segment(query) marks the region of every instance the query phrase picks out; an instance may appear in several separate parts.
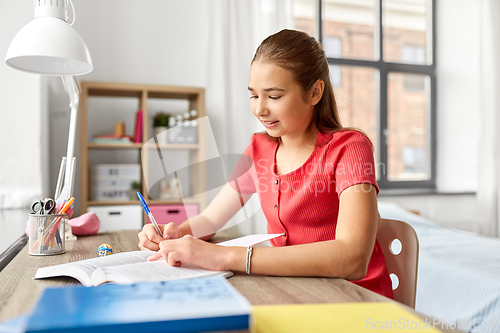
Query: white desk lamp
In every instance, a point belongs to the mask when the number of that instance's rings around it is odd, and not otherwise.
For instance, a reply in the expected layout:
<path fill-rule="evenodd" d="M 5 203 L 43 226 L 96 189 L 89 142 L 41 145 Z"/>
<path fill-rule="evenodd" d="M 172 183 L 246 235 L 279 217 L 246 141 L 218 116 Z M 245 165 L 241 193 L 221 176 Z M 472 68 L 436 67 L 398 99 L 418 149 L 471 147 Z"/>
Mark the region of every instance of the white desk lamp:
<path fill-rule="evenodd" d="M 62 195 L 64 200 L 69 198 L 73 189 L 73 177 L 74 173 L 73 160 L 75 142 L 77 114 L 79 99 L 79 93 L 78 82 L 75 76 L 91 72 L 93 68 L 92 60 L 85 42 L 72 26 L 75 21 L 75 11 L 71 0 L 34 0 L 34 19 L 23 27 L 16 35 L 9 46 L 6 57 L 6 64 L 12 68 L 29 73 L 62 77 L 66 92 L 69 94 L 71 111 L 64 183 L 64 190 L 55 196 Z M 68 1 L 71 5 L 73 14 L 73 22 L 68 25 Z"/>

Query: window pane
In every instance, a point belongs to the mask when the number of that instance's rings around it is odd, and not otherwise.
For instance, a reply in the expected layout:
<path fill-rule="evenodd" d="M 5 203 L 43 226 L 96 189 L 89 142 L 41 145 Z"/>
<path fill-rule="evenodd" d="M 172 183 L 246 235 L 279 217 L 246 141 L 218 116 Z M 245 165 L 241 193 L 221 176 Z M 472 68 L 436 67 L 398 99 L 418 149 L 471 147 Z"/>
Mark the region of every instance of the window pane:
<path fill-rule="evenodd" d="M 430 14 L 430 1 L 426 0 L 383 0 L 383 43 L 384 61 L 391 62 L 397 62 L 411 64 L 427 64 L 432 62 L 427 60 L 427 53 L 431 51 L 427 43 L 427 33 L 430 28 L 427 23 L 428 12 Z"/>
<path fill-rule="evenodd" d="M 346 127 L 352 127 L 360 129 L 369 137 L 375 148 L 377 148 L 377 109 L 376 104 L 377 100 L 376 93 L 378 90 L 376 85 L 378 73 L 375 69 L 369 68 L 330 65 L 330 74 L 342 125 Z M 337 71 L 340 75 L 340 84 L 336 85 L 336 79 L 334 75 Z M 375 150 L 375 157 L 378 164 L 378 154 L 376 149 Z"/>
<path fill-rule="evenodd" d="M 323 44 L 327 57 L 339 57 L 355 59 L 365 59 L 372 60 L 379 57 L 375 55 L 374 38 L 374 32 L 376 7 L 375 5 L 376 1 L 372 0 L 344 1 L 346 0 L 322 0 L 323 18 Z M 341 44 L 334 47 L 328 46 L 333 43 Z"/>
<path fill-rule="evenodd" d="M 430 154 L 428 138 L 429 125 L 428 112 L 430 84 L 430 78 L 425 75 L 394 73 L 389 73 L 388 78 L 388 125 L 387 138 L 388 160 L 388 179 L 394 181 L 426 180 L 430 179 Z"/>
<path fill-rule="evenodd" d="M 295 29 L 297 30 L 305 32 L 311 36 L 315 36 L 316 38 L 315 24 L 317 8 L 316 7 L 316 0 L 294 0 L 294 7 Z"/>

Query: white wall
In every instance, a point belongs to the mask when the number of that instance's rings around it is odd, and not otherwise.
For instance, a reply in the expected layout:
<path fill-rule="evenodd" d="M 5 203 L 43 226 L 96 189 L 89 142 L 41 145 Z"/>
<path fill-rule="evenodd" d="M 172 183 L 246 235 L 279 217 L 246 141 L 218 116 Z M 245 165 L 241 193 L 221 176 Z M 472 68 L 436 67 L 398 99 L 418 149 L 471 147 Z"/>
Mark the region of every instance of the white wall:
<path fill-rule="evenodd" d="M 480 15 L 481 1 L 471 0 L 439 0 L 437 4 L 437 96 L 437 124 L 438 128 L 437 167 L 437 182 L 438 190 L 444 192 L 468 192 L 477 190 L 479 130 L 480 121 L 479 114 L 479 75 L 480 53 L 479 43 L 480 37 Z"/>
<path fill-rule="evenodd" d="M 27 23 L 33 19 L 33 1 L 3 0 L 0 5 L 0 108 L 0 209 L 26 207 L 33 201 L 40 198 L 42 194 L 42 186 L 47 185 L 42 183 L 42 168 L 46 169 L 47 146 L 46 142 L 42 142 L 42 120 L 47 118 L 41 113 L 47 110 L 42 109 L 41 82 L 40 76 L 25 73 L 14 70 L 7 66 L 4 61 L 10 43 L 18 31 Z"/>
<path fill-rule="evenodd" d="M 208 36 L 206 11 L 209 2 L 202 0 L 179 1 L 171 0 L 149 0 L 145 2 L 133 0 L 76 0 L 77 21 L 75 27 L 87 44 L 92 55 L 94 66 L 93 72 L 82 78 L 86 80 L 111 80 L 119 82 L 125 82 L 178 85 L 185 86 L 204 86 L 206 79 L 205 61 Z"/>

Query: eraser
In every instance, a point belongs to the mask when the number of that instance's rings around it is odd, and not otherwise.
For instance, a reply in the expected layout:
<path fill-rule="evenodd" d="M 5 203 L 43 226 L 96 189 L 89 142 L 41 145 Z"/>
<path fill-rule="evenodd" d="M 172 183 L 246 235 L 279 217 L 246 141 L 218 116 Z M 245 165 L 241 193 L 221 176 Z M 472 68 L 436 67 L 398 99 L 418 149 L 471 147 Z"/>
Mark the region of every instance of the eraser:
<path fill-rule="evenodd" d="M 111 245 L 107 244 L 101 244 L 98 248 L 98 255 L 101 257 L 113 254 L 113 249 Z"/>

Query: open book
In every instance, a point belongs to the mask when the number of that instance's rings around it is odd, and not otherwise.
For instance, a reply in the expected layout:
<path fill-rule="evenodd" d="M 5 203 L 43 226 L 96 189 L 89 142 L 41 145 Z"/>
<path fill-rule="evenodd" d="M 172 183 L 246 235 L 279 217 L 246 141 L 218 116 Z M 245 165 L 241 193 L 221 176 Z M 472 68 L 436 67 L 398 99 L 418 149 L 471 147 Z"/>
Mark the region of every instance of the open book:
<path fill-rule="evenodd" d="M 153 263 L 146 259 L 156 252 L 150 251 L 130 251 L 111 255 L 58 265 L 40 268 L 37 271 L 34 279 L 38 279 L 61 276 L 68 276 L 76 279 L 81 282 L 84 286 L 97 286 L 108 282 L 120 284 L 128 284 L 146 282 L 153 282 L 177 280 L 213 276 L 222 276 L 229 277 L 234 274 L 229 271 L 214 271 L 184 264 L 180 267 L 176 267 L 170 266 L 162 257 Z M 217 244 L 223 246 L 246 246 L 258 244 L 267 240 L 282 236 L 281 234 L 269 234 L 264 235 L 256 235 L 246 236 Z"/>
<path fill-rule="evenodd" d="M 191 267 L 175 267 L 171 266 L 162 258 L 156 261 L 152 262 L 147 261 L 147 258 L 156 252 L 151 251 L 131 251 L 103 257 L 89 259 L 58 265 L 40 268 L 36 272 L 35 279 L 37 279 L 60 276 L 67 276 L 75 278 L 85 286 L 97 286 L 109 282 L 120 284 L 127 284 L 145 282 L 163 281 L 222 275 L 228 277 L 234 274 L 231 272 L 212 271 L 204 269 Z"/>

